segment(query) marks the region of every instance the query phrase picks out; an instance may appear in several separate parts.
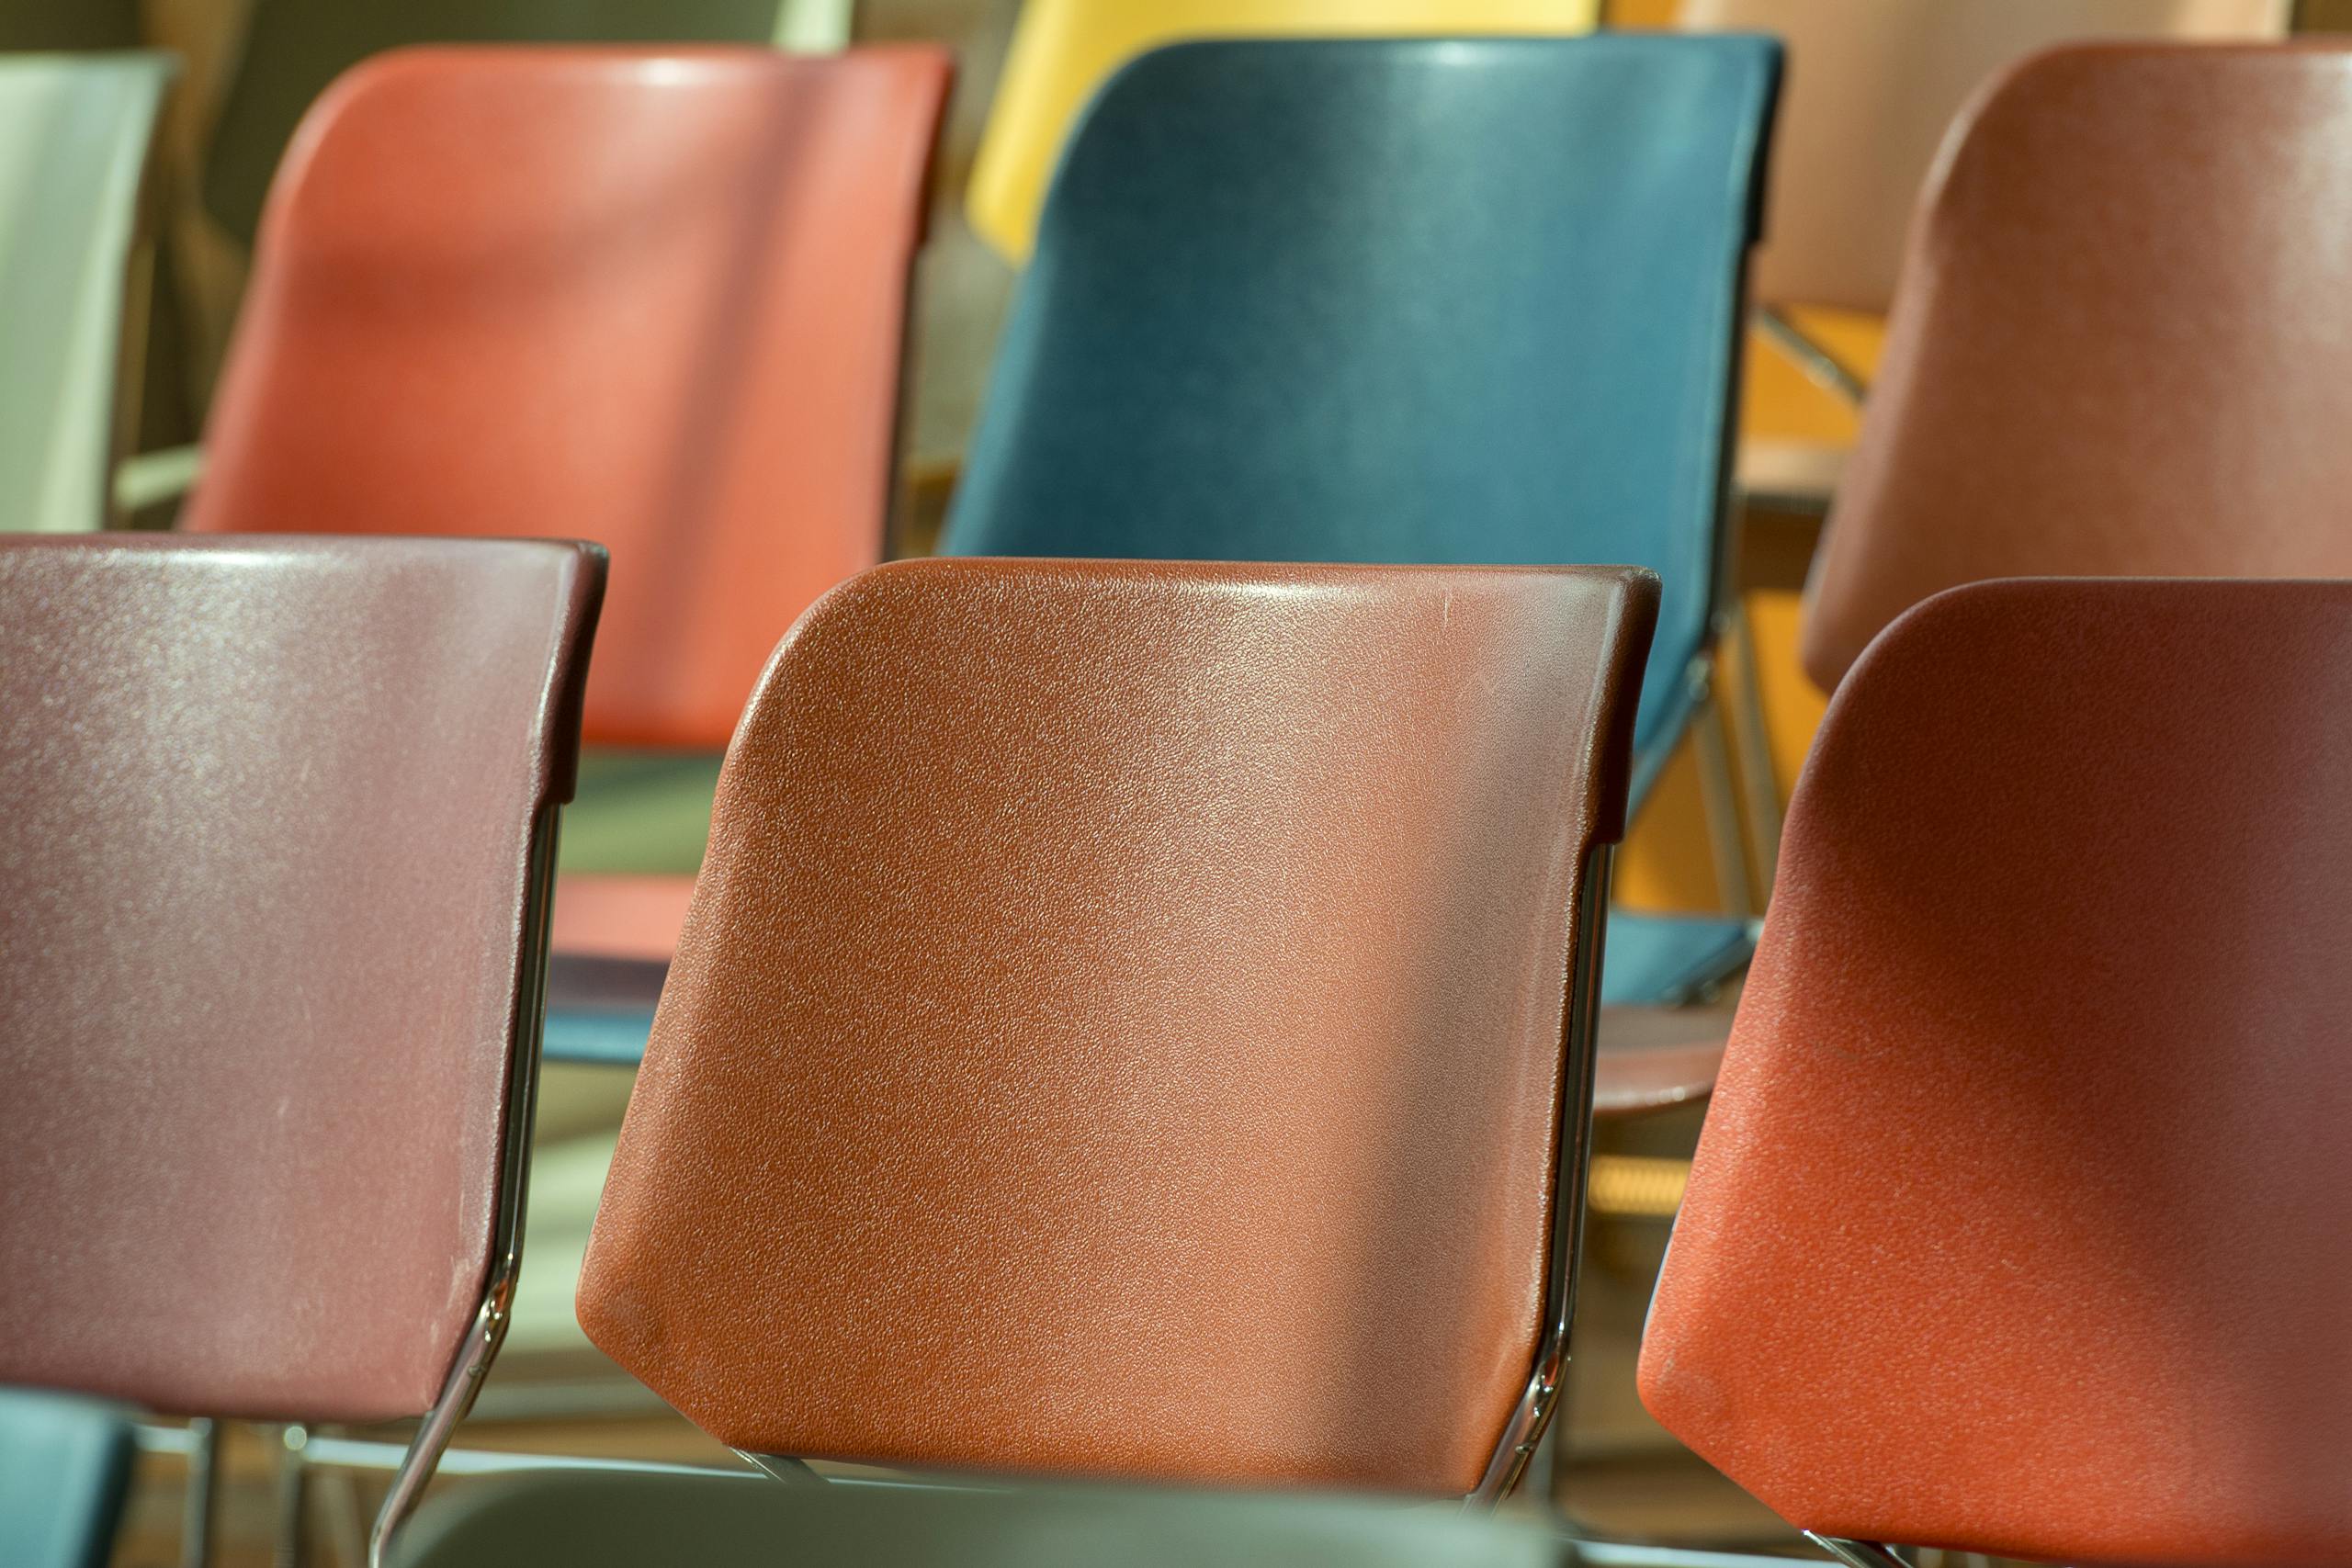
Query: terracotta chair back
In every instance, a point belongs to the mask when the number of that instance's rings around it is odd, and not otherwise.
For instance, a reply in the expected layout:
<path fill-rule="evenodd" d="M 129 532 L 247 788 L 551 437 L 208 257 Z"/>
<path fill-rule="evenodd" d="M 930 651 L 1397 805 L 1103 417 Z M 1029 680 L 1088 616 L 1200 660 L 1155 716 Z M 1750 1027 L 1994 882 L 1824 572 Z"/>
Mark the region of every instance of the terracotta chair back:
<path fill-rule="evenodd" d="M 1525 1461 L 1556 1379 L 1590 1092 L 1589 1024 L 1607 847 L 1621 836 L 1639 676 L 1657 608 L 1655 579 L 1637 570 L 1295 567 L 971 559 L 905 563 L 867 574 L 819 604 L 777 651 L 728 758 L 707 857 L 605 1192 L 580 1289 L 580 1317 L 594 1342 L 723 1442 L 765 1454 L 1127 1478 L 1497 1492 Z"/>
<path fill-rule="evenodd" d="M 1931 599 L 1885 632 L 1838 691 L 1794 797 L 1775 892 L 1651 1314 L 1640 1367 L 1645 1401 L 1670 1429 L 1787 1519 L 1823 1535 L 2053 1562 L 2247 1568 L 2352 1560 L 2352 1036 L 2345 955 L 2352 951 L 2352 583 L 2043 580 L 1978 584 Z"/>

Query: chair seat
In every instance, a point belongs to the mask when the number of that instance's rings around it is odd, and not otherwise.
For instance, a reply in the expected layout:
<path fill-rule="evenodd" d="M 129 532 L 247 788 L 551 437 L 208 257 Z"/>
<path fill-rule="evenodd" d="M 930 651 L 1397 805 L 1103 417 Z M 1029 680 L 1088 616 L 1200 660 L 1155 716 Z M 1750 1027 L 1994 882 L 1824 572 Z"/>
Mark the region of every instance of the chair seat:
<path fill-rule="evenodd" d="M 1456 1506 L 1309 1495 L 1243 1495 L 1110 1488 L 987 1489 L 846 1483 L 792 1486 L 762 1476 L 568 1469 L 500 1478 L 448 1490 L 421 1512 L 393 1559 L 400 1568 L 471 1568 L 544 1561 L 581 1568 L 662 1568 L 677 1562 L 716 1568 L 888 1563 L 901 1568 L 992 1563 L 1077 1568 L 1114 1562 L 1125 1568 L 1191 1568 L 1199 1562 L 1362 1568 L 1534 1568 L 1564 1562 L 1566 1549 L 1536 1522 L 1466 1514 Z"/>
<path fill-rule="evenodd" d="M 1604 950 L 1601 997 L 1602 1007 L 1677 1007 L 1706 999 L 1714 987 L 1738 971 L 1753 953 L 1757 922 L 1733 917 L 1645 914 L 1613 908 L 1609 914 Z"/>
<path fill-rule="evenodd" d="M 1594 1107 L 1595 1115 L 1622 1116 L 1668 1109 L 1710 1096 L 1718 1075 L 1734 1013 L 1730 1008 L 1602 1008 L 1600 1015 Z"/>
<path fill-rule="evenodd" d="M 559 877 L 555 899 L 543 1059 L 547 1061 L 634 1066 L 640 1058 L 694 886 L 692 875 L 598 875 L 582 874 Z"/>

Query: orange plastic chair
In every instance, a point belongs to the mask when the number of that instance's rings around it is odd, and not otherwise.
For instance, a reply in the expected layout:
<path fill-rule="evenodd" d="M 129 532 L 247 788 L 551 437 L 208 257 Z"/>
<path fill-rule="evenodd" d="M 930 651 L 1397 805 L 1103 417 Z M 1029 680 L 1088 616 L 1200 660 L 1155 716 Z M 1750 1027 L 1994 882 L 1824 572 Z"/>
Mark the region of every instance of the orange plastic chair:
<path fill-rule="evenodd" d="M 1883 632 L 1839 689 L 1792 806 L 1780 879 L 1651 1312 L 1640 1364 L 1643 1399 L 1667 1427 L 1780 1514 L 1860 1568 L 1894 1568 L 1886 1542 L 2049 1562 L 2275 1568 L 2352 1561 L 2352 1026 L 2345 1006 L 2352 930 L 2352 582 L 2043 580 L 1980 583 L 1930 599 Z"/>
<path fill-rule="evenodd" d="M 819 603 L 777 652 L 728 756 L 705 865 L 596 1218 L 578 1294 L 581 1322 L 600 1347 L 719 1439 L 795 1474 L 798 1457 L 1164 1481 L 1358 1487 L 1497 1497 L 1519 1477 L 1549 1417 L 1566 1345 L 1593 1070 L 1591 1030 L 1609 849 L 1622 834 L 1639 675 L 1657 610 L 1657 579 L 1634 569 L 1288 566 L 936 558 L 878 569 Z"/>
<path fill-rule="evenodd" d="M 967 217 L 981 238 L 1015 265 L 1028 260 L 1046 193 L 1072 125 L 1105 80 L 1128 62 L 1154 48 L 1185 39 L 1252 36 L 1574 35 L 1592 30 L 1600 0 L 1151 0 L 1150 4 L 1086 0 L 1023 0 L 967 191 Z"/>
<path fill-rule="evenodd" d="M 881 558 L 890 502 L 905 306 L 949 61 L 933 48 L 878 48 L 813 59 L 753 48 L 482 47 L 393 51 L 345 75 L 312 108 L 279 172 L 260 233 L 256 269 L 220 390 L 187 526 L 193 530 L 560 535 L 598 539 L 613 553 L 612 586 L 584 716 L 590 744 L 722 750 L 775 639 L 820 592 Z M 634 1057 L 688 879 L 567 881 L 557 907 L 560 948 L 581 928 L 601 933 L 598 957 L 627 969 L 619 1055 Z M 560 963 L 551 1055 L 611 1052 L 602 1010 L 570 1008 L 575 965 Z"/>
<path fill-rule="evenodd" d="M 819 59 L 754 49 L 485 48 L 394 51 L 348 73 L 314 107 L 279 173 L 259 239 L 257 267 L 220 389 L 187 526 L 196 532 L 314 530 L 582 536 L 605 543 L 616 565 L 584 722 L 589 743 L 722 749 L 774 642 L 818 593 L 878 558 L 891 491 L 899 345 L 923 184 L 949 64 L 936 50 L 892 48 Z"/>
<path fill-rule="evenodd" d="M 2352 477 L 2352 299 L 2342 273 L 2343 209 L 2312 194 L 2352 190 L 2352 42 L 2316 39 L 2280 45 L 2088 45 L 2044 53 L 2010 72 L 1966 116 L 1921 210 L 1881 379 L 1810 581 L 1802 654 L 1814 681 L 1830 689 L 1880 629 L 1921 598 L 1977 578 L 2032 575 L 2352 576 L 2352 528 L 2342 522 Z"/>

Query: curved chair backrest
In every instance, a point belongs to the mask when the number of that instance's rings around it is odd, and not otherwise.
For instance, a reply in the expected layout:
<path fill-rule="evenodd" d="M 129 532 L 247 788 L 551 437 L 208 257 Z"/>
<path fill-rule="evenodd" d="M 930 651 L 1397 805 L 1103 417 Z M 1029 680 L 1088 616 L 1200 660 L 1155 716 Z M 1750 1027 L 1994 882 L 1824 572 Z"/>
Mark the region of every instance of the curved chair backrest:
<path fill-rule="evenodd" d="M 1770 302 L 1825 305 L 1883 314 L 1891 307 L 1912 211 L 1951 122 L 1984 81 L 2016 60 L 2067 40 L 2101 37 L 2200 39 L 2275 38 L 2286 32 L 2290 0 L 1683 0 L 1678 22 L 1689 29 L 1766 32 L 1781 37 L 1789 50 L 1789 79 L 1775 148 L 1767 238 L 1756 259 L 1756 293 Z"/>
<path fill-rule="evenodd" d="M 580 1318 L 595 1343 L 722 1441 L 752 1452 L 1141 1478 L 1499 1492 L 1538 1434 L 1562 1345 L 1590 1084 L 1589 1022 L 1607 846 L 1622 830 L 1632 705 L 1656 603 L 1654 579 L 1632 569 L 1456 569 L 928 560 L 880 569 L 820 602 L 777 652 L 726 761 L 707 853 L 601 1204 L 580 1288 Z"/>
<path fill-rule="evenodd" d="M 0 996 L 6 998 L 0 1101 L 0 1380 L 108 1395 L 164 1411 L 277 1419 L 368 1421 L 418 1416 L 441 1400 L 511 1259 L 537 1025 L 553 811 L 571 792 L 581 681 L 604 570 L 594 547 L 532 541 L 114 537 L 0 539 Z"/>
<path fill-rule="evenodd" d="M 1882 370 L 1812 578 L 1803 653 L 1813 679 L 1829 688 L 1878 631 L 1909 605 L 1945 587 L 1983 578 L 2032 575 L 2351 576 L 2352 292 L 2345 288 L 2343 202 L 2352 198 L 2352 43 L 2264 46 L 2079 45 L 2037 57 L 2003 78 L 1964 119 L 1923 210 Z"/>
<path fill-rule="evenodd" d="M 2352 886 L 2352 583 L 2044 580 L 1979 584 L 1937 596 L 1887 630 L 1838 693 L 1792 802 L 1775 891 L 1651 1315 L 1642 1362 L 1644 1399 L 1668 1427 L 1792 1522 L 1828 1535 L 2054 1562 L 2316 1565 L 2352 1559 L 2352 1232 L 2345 1214 L 2352 1182 L 2352 1026 L 2346 1009 Z"/>
<path fill-rule="evenodd" d="M 378 54 L 417 45 L 630 43 L 671 47 L 685 44 L 764 45 L 774 39 L 786 0 L 245 0 L 238 50 L 221 88 L 204 151 L 202 195 L 206 213 L 232 238 L 249 246 L 257 235 L 272 179 L 310 107 L 336 78 Z"/>
<path fill-rule="evenodd" d="M 399 51 L 356 69 L 318 104 L 281 171 L 187 525 L 196 530 L 566 535 L 606 543 L 617 562 L 586 719 L 591 741 L 720 749 L 779 632 L 824 589 L 879 558 L 891 491 L 901 328 L 928 159 L 949 66 L 930 48 L 876 50 L 816 60 L 762 50 L 483 49 Z"/>
<path fill-rule="evenodd" d="M 1104 4 L 1100 0 L 1023 0 L 967 191 L 967 214 L 974 230 L 1002 256 L 1017 265 L 1026 261 L 1034 245 L 1039 211 L 1072 124 L 1106 80 L 1136 56 L 1166 44 L 1193 39 L 1238 37 L 1430 36 L 1582 34 L 1594 27 L 1600 0 L 1155 0 L 1155 4 Z"/>
<path fill-rule="evenodd" d="M 1662 761 L 1687 710 L 1683 673 L 1709 643 L 1721 562 L 1727 432 L 1742 308 L 1740 282 L 1778 68 L 1770 39 L 1625 36 L 1567 39 L 1255 41 L 1181 45 L 1148 55 L 1119 73 L 1090 111 L 1057 178 L 942 547 L 947 553 L 1260 560 L 1640 563 L 1661 575 L 1665 598 L 1635 742 L 1645 768 Z"/>
<path fill-rule="evenodd" d="M 126 52 L 85 55 L 0 55 L 0 531 L 74 532 L 97 529 L 106 522 L 107 470 L 115 452 L 117 388 L 136 211 L 156 115 L 175 68 L 169 55 Z"/>

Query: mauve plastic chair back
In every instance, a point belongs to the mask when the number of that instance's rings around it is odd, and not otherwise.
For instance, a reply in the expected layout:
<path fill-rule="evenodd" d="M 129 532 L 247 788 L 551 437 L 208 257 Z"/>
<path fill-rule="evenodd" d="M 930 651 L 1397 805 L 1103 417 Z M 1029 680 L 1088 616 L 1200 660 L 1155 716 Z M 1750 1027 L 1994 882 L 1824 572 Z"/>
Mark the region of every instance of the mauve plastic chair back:
<path fill-rule="evenodd" d="M 756 49 L 515 48 L 398 51 L 351 71 L 314 107 L 282 166 L 260 237 L 257 269 L 215 407 L 188 526 L 196 530 L 537 535 L 597 539 L 616 560 L 585 724 L 592 742 L 722 748 L 779 632 L 824 589 L 879 558 L 889 501 L 905 299 L 948 61 L 931 48 L 879 49 L 818 60 Z"/>
<path fill-rule="evenodd" d="M 1082 121 L 1057 172 L 942 547 L 952 554 L 1306 561 L 1639 563 L 1660 574 L 1665 597 L 1635 741 L 1645 773 L 1663 761 L 1689 708 L 1685 672 L 1710 643 L 1721 568 L 1727 437 L 1742 317 L 1741 270 L 1752 236 L 1780 53 L 1770 39 L 1620 35 L 1576 39 L 1250 40 L 1179 45 L 1145 55 L 1113 77 Z"/>
<path fill-rule="evenodd" d="M 2345 287 L 2345 258 L 2352 254 L 2352 42 L 2282 45 L 2088 45 L 2043 53 L 2002 78 L 1964 118 L 1927 199 L 1909 257 L 1884 361 L 1811 581 L 1803 656 L 1813 679 L 1829 688 L 1883 626 L 1929 593 L 1980 578 L 2039 575 L 2352 576 L 2352 292 Z"/>
<path fill-rule="evenodd" d="M 1913 209 L 1951 121 L 1984 81 L 2018 59 L 2062 42 L 2098 37 L 2207 39 L 2276 37 L 2287 30 L 2289 0 L 1682 0 L 1678 23 L 1688 29 L 1766 32 L 1781 38 L 1789 50 L 1788 80 L 1776 136 L 1766 240 L 1755 260 L 1756 292 L 1764 300 L 1835 306 L 1883 315 L 1891 307 Z"/>
<path fill-rule="evenodd" d="M 1775 891 L 1651 1315 L 1641 1363 L 1645 1400 L 1668 1428 L 1792 1522 L 1823 1533 L 2049 1562 L 2280 1568 L 2352 1561 L 2352 582 L 2045 580 L 1982 583 L 1933 598 L 1885 632 L 1838 691 L 1793 798 Z"/>
<path fill-rule="evenodd" d="M 166 1412 L 363 1422 L 421 1414 L 437 1398 L 488 1286 L 515 1065 L 536 1060 L 535 997 L 554 807 L 571 793 L 581 682 L 604 570 L 594 547 L 541 541 L 184 539 L 151 536 L 0 540 L 0 1380 L 106 1394 Z"/>
<path fill-rule="evenodd" d="M 1541 1429 L 1530 1381 L 1555 1373 L 1591 1085 L 1589 1021 L 1606 846 L 1622 832 L 1632 712 L 1656 602 L 1655 580 L 1633 569 L 1454 569 L 935 560 L 882 568 L 820 602 L 781 647 L 727 759 L 710 844 L 608 1179 L 579 1289 L 582 1323 L 601 1348 L 725 1443 L 765 1453 L 1160 1480 L 1367 1486 L 1454 1494 L 1503 1486 Z"/>

